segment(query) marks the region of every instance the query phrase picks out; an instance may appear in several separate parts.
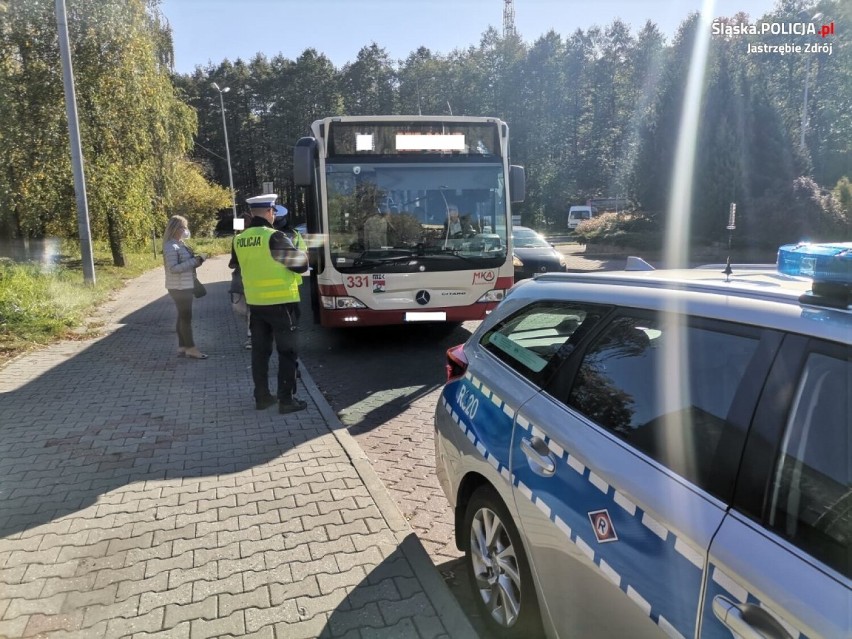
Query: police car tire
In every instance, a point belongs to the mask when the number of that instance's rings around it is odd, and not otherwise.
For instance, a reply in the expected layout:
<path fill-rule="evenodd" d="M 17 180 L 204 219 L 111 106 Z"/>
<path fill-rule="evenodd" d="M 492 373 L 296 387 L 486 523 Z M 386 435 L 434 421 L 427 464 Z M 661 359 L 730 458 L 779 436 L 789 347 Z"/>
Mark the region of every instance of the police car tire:
<path fill-rule="evenodd" d="M 534 639 L 543 635 L 540 613 L 535 588 L 526 554 L 518 531 L 504 503 L 495 490 L 489 485 L 483 485 L 475 490 L 470 499 L 466 508 L 462 531 L 465 545 L 465 561 L 472 595 L 481 616 L 493 635 L 504 639 Z M 506 627 L 494 620 L 479 592 L 474 571 L 472 552 L 469 541 L 474 518 L 481 509 L 488 509 L 498 516 L 509 538 L 514 549 L 521 581 L 521 593 L 520 610 L 516 622 L 510 627 Z"/>

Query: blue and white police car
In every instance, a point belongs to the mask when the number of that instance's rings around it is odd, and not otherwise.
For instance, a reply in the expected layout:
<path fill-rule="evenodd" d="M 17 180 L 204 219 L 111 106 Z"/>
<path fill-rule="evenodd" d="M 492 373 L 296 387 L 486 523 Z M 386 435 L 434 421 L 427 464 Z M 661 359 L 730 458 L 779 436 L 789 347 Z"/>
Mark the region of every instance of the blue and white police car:
<path fill-rule="evenodd" d="M 831 637 L 852 637 L 850 444 L 852 379 L 852 244 L 782 246 L 776 268 L 721 267 L 671 271 L 547 274 L 517 285 L 465 344 L 447 351 L 447 381 L 436 410 L 436 462 L 439 481 L 455 511 L 457 545 L 465 551 L 474 596 L 493 633 L 502 637 Z"/>

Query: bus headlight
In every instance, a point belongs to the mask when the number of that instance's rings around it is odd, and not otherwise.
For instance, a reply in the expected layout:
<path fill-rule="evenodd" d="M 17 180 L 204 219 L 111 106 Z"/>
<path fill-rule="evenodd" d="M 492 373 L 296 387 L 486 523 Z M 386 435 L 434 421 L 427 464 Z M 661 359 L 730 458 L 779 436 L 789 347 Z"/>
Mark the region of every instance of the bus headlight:
<path fill-rule="evenodd" d="M 329 310 L 337 310 L 356 309 L 367 308 L 365 304 L 353 297 L 321 296 L 321 302 L 324 309 Z"/>
<path fill-rule="evenodd" d="M 366 305 L 357 299 L 353 297 L 336 297 L 336 309 L 353 309 L 366 308 Z"/>
<path fill-rule="evenodd" d="M 503 300 L 505 296 L 505 289 L 494 289 L 489 291 L 477 300 L 478 304 L 479 303 L 499 302 Z"/>

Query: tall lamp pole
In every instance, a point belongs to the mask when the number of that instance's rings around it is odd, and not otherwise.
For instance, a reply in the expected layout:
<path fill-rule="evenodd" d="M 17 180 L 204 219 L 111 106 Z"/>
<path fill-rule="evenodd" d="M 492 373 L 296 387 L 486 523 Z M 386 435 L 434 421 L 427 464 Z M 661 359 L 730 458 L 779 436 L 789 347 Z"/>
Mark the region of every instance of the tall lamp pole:
<path fill-rule="evenodd" d="M 231 89 L 228 87 L 220 88 L 216 82 L 212 82 L 211 85 L 219 93 L 226 150 L 226 158 L 228 170 L 234 220 L 237 218 L 237 212 L 235 200 L 235 195 L 230 157 L 228 137 L 223 97 L 223 94 L 228 92 Z"/>
<path fill-rule="evenodd" d="M 84 167 L 75 93 L 73 70 L 70 53 L 65 2 L 64 0 L 56 0 L 55 7 L 65 98 L 70 142 L 71 160 L 75 194 L 77 203 L 78 226 L 84 281 L 88 284 L 94 285 L 96 281 L 94 266 Z"/>

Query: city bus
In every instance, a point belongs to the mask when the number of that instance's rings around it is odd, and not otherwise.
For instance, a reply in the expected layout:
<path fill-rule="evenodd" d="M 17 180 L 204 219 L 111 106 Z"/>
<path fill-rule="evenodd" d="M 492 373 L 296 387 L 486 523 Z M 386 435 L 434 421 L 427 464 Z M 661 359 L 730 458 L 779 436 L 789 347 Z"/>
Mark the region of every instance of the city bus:
<path fill-rule="evenodd" d="M 309 282 L 314 321 L 326 327 L 366 326 L 431 322 L 457 323 L 482 319 L 499 303 L 513 283 L 513 260 L 511 242 L 511 203 L 523 201 L 525 190 L 524 167 L 509 164 L 508 125 L 497 118 L 448 116 L 343 116 L 320 119 L 311 124 L 311 136 L 299 139 L 294 151 L 294 183 L 304 188 L 311 271 Z"/>

